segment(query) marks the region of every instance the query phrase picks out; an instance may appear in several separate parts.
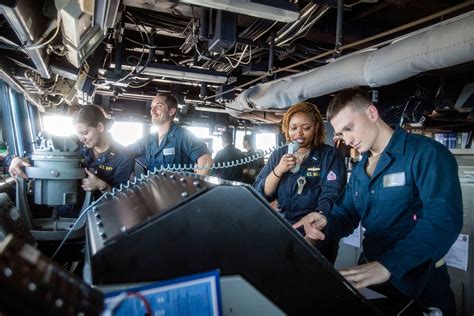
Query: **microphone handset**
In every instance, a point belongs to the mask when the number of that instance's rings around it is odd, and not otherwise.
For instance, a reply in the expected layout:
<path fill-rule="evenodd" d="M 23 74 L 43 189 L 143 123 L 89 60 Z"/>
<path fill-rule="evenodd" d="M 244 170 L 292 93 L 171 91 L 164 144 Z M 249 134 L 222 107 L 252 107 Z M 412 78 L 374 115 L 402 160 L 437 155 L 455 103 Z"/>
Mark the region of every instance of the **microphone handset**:
<path fill-rule="evenodd" d="M 288 149 L 287 153 L 289 154 L 293 154 L 298 151 L 299 148 L 299 144 L 296 142 L 292 142 L 288 143 Z M 290 171 L 293 173 L 295 173 L 299 171 L 300 167 L 300 165 L 298 161 L 297 160 L 295 167 L 293 167 Z"/>

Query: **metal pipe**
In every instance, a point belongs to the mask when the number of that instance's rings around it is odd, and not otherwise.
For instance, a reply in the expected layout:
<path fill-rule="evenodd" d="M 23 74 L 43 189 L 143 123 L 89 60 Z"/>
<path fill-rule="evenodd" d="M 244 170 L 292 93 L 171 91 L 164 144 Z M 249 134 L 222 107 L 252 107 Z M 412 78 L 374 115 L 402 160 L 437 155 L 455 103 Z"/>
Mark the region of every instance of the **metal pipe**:
<path fill-rule="evenodd" d="M 13 126 L 15 133 L 18 151 L 18 155 L 22 156 L 26 153 L 32 153 L 32 144 L 33 140 L 30 137 L 28 132 L 30 123 L 27 115 L 26 106 L 26 102 L 24 96 L 19 94 L 13 89 L 10 86 L 8 89 L 9 93 L 10 103 L 12 118 Z"/>
<path fill-rule="evenodd" d="M 391 84 L 416 75 L 422 72 L 449 67 L 473 60 L 473 49 L 472 44 L 474 24 L 474 12 L 471 11 L 426 29 L 411 36 L 405 36 L 379 49 L 365 50 L 356 53 L 343 56 L 326 65 L 300 73 L 254 86 L 241 93 L 233 102 L 229 103 L 227 107 L 242 112 L 248 112 L 254 110 L 274 110 L 275 106 L 281 109 L 285 109 L 291 105 L 306 99 L 324 95 L 357 85 L 375 87 Z"/>
<path fill-rule="evenodd" d="M 343 0 L 338 0 L 337 15 L 336 34 L 335 53 L 340 56 L 342 43 L 343 35 L 343 15 L 344 5 Z"/>
<path fill-rule="evenodd" d="M 9 95 L 8 91 L 9 89 L 7 84 L 0 79 L 0 110 L 2 114 L 2 131 L 3 129 L 5 139 L 9 147 L 10 154 L 14 155 L 18 155 L 18 149 L 16 145 L 15 139 L 16 139 L 15 133 L 15 129 L 13 127 Z"/>
<path fill-rule="evenodd" d="M 444 16 L 460 10 L 473 5 L 474 1 L 468 1 L 428 16 L 403 25 L 395 28 L 358 41 L 348 44 L 341 46 L 340 50 L 344 50 L 364 44 L 389 35 L 408 29 L 427 22 Z M 276 70 L 273 72 L 277 73 L 288 70 L 313 61 L 325 57 L 329 56 L 335 52 L 335 50 L 331 50 L 312 57 L 290 65 Z M 256 78 L 235 88 L 243 88 L 251 85 L 262 80 L 262 79 L 266 77 L 266 74 Z M 208 98 L 212 98 L 216 96 L 208 96 Z M 444 21 L 440 23 L 444 23 Z"/>
<path fill-rule="evenodd" d="M 27 99 L 23 99 L 25 104 L 26 110 L 26 114 L 28 118 L 28 126 L 29 134 L 32 145 L 32 152 L 34 153 L 36 152 L 36 148 L 33 143 L 34 143 L 39 131 L 37 128 L 37 122 L 40 118 L 39 117 L 39 113 L 36 107 L 32 106 L 30 106 L 26 100 Z"/>
<path fill-rule="evenodd" d="M 201 7 L 200 11 L 199 40 L 201 41 L 205 41 L 208 39 L 209 27 L 209 20 L 210 10 L 207 8 Z"/>
<path fill-rule="evenodd" d="M 275 38 L 275 33 L 276 32 L 272 31 L 271 36 L 270 46 L 269 57 L 268 69 L 267 74 L 268 76 L 272 76 L 273 75 L 274 57 Z"/>

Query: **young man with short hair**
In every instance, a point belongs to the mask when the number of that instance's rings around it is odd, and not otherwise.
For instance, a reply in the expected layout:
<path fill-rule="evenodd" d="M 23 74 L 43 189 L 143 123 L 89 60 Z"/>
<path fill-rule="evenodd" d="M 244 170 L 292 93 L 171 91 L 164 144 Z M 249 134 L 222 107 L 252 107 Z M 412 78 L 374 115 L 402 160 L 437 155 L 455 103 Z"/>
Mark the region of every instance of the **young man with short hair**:
<path fill-rule="evenodd" d="M 177 125 L 173 121 L 177 111 L 177 100 L 175 96 L 169 93 L 158 93 L 153 100 L 151 106 L 151 115 L 152 121 L 157 128 L 157 132 L 146 136 L 137 142 L 128 146 L 127 148 L 134 158 L 144 156 L 147 168 L 152 171 L 156 168 L 183 168 L 195 165 L 198 167 L 194 171 L 199 174 L 208 175 L 213 162 L 206 144 L 198 139 L 195 135 L 183 128 Z"/>
<path fill-rule="evenodd" d="M 328 107 L 327 116 L 337 134 L 343 137 L 346 143 L 363 153 L 362 159 L 354 169 L 348 184 L 329 214 L 311 213 L 295 224 L 295 228 L 304 226 L 306 238 L 317 240 L 325 239 L 325 235 L 335 238 L 347 236 L 361 223 L 365 229 L 363 245 L 364 254 L 358 266 L 341 270 L 341 274 L 357 288 L 379 284 L 378 290 L 387 295 L 394 302 L 406 297 L 422 309 L 437 307 L 446 315 L 455 315 L 454 296 L 450 288 L 450 282 L 444 257 L 462 229 L 463 213 L 461 191 L 456 160 L 446 147 L 435 141 L 424 136 L 406 133 L 401 127 L 393 131 L 380 117 L 377 109 L 363 89 L 353 88 L 339 92 Z"/>

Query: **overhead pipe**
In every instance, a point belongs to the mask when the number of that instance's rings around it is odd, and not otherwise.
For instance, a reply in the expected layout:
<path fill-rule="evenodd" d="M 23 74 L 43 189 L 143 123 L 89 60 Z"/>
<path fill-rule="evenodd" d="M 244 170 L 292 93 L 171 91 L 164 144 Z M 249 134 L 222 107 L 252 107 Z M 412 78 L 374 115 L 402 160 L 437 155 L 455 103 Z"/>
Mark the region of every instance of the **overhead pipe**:
<path fill-rule="evenodd" d="M 343 15 L 344 5 L 343 0 L 338 0 L 337 14 L 336 35 L 335 52 L 336 56 L 339 56 L 341 52 L 341 48 L 343 39 L 343 33 L 342 35 L 343 29 Z"/>
<path fill-rule="evenodd" d="M 474 11 L 465 14 L 446 21 L 426 31 L 402 38 L 382 48 L 364 51 L 339 58 L 334 62 L 318 68 L 254 86 L 242 92 L 228 107 L 228 112 L 232 115 L 239 117 L 244 113 L 256 110 L 270 111 L 285 109 L 294 104 L 305 100 L 335 92 L 345 88 L 356 86 L 363 86 L 378 87 L 394 83 L 426 71 L 449 67 L 474 60 Z"/>
<path fill-rule="evenodd" d="M 31 131 L 31 126 L 30 119 L 27 112 L 28 103 L 26 101 L 24 96 L 18 93 L 10 87 L 8 89 L 9 100 L 11 111 L 11 117 L 12 119 L 16 146 L 15 146 L 19 156 L 23 156 L 26 154 L 32 153 L 33 149 L 33 139 L 31 139 L 32 132 Z"/>
<path fill-rule="evenodd" d="M 202 41 L 207 41 L 208 39 L 209 28 L 210 18 L 209 19 L 210 14 L 210 10 L 209 8 L 201 7 L 199 23 L 199 40 Z"/>
<path fill-rule="evenodd" d="M 267 75 L 270 76 L 274 75 L 273 74 L 274 60 L 274 56 L 275 38 L 275 33 L 273 30 L 271 34 L 270 45 L 269 58 Z"/>
<path fill-rule="evenodd" d="M 9 87 L 4 81 L 0 80 L 0 109 L 2 122 L 2 126 L 3 136 L 6 141 L 8 145 L 10 154 L 13 155 L 19 155 L 20 153 L 16 144 L 16 137 L 13 122 L 10 103 L 9 94 Z"/>

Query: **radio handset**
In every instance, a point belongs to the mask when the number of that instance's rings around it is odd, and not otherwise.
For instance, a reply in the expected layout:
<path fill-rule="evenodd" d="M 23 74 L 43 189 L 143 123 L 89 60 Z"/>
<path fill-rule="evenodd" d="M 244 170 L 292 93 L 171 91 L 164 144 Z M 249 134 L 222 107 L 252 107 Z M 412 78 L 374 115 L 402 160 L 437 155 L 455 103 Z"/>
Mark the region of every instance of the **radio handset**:
<path fill-rule="evenodd" d="M 299 144 L 296 142 L 290 142 L 288 145 L 288 154 L 294 154 L 299 148 Z M 293 167 L 290 171 L 293 173 L 295 173 L 299 171 L 300 167 L 299 163 L 297 160 L 295 167 Z"/>

